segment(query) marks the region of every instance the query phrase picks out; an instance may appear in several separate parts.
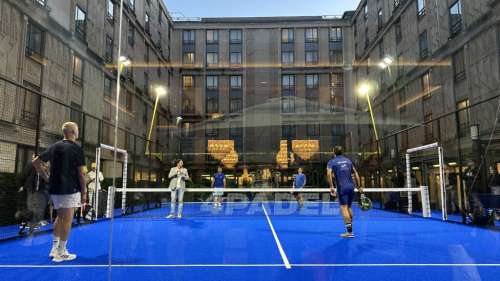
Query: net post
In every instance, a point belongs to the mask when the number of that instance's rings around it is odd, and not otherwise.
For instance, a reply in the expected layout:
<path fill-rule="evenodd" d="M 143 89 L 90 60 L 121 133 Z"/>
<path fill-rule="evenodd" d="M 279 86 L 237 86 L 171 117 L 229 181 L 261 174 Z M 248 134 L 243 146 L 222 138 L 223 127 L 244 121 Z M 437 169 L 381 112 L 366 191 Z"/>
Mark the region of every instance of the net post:
<path fill-rule="evenodd" d="M 101 149 L 99 146 L 96 150 L 96 183 L 95 200 L 92 207 L 95 208 L 95 220 L 99 219 L 98 218 L 99 202 L 99 192 L 101 188 L 100 182 L 99 179 L 99 174 L 101 163 L 100 159 L 101 155 Z"/>
<path fill-rule="evenodd" d="M 428 189 L 429 190 L 427 186 L 420 186 L 421 190 L 422 208 L 422 216 L 426 218 L 427 218 L 431 217 L 430 204 L 429 193 Z"/>
<path fill-rule="evenodd" d="M 445 184 L 444 173 L 444 164 L 443 166 L 444 161 L 443 152 L 443 148 L 439 145 L 438 149 L 440 176 L 440 180 L 441 198 L 442 218 L 444 221 L 448 220 L 447 211 L 447 197 Z"/>
<path fill-rule="evenodd" d="M 108 189 L 107 207 L 106 218 L 112 218 L 113 216 L 114 200 L 115 188 L 114 186 L 110 186 Z"/>
<path fill-rule="evenodd" d="M 127 177 L 128 171 L 127 173 L 128 159 L 128 154 L 124 154 L 124 159 L 123 176 L 122 181 L 123 179 L 122 190 L 122 201 L 121 203 L 122 215 L 124 215 L 126 211 L 126 195 L 127 181 Z"/>
<path fill-rule="evenodd" d="M 410 155 L 408 152 L 406 155 L 406 169 L 407 187 L 408 189 L 412 188 L 411 183 L 411 172 Z M 412 214 L 412 192 L 410 191 L 407 192 L 408 200 L 408 213 L 411 214 Z"/>

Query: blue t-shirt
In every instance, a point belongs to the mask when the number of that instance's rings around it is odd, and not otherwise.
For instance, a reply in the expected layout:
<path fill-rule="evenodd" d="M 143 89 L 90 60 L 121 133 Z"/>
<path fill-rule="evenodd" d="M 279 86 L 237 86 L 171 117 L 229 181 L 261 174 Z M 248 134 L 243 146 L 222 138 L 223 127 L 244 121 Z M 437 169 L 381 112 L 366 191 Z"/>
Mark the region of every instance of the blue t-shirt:
<path fill-rule="evenodd" d="M 349 190 L 354 189 L 355 185 L 352 176 L 353 170 L 353 166 L 352 161 L 345 157 L 341 155 L 342 156 L 337 156 L 329 161 L 327 167 L 332 170 L 335 177 L 336 185 L 340 193 L 343 190 Z"/>
<path fill-rule="evenodd" d="M 214 187 L 217 188 L 222 188 L 224 187 L 224 183 L 225 175 L 222 173 L 217 173 L 213 175 L 214 179 Z"/>
<path fill-rule="evenodd" d="M 306 178 L 305 174 L 301 173 L 303 174 L 296 174 L 295 177 L 294 185 L 296 189 L 301 189 L 305 186 L 306 182 Z"/>

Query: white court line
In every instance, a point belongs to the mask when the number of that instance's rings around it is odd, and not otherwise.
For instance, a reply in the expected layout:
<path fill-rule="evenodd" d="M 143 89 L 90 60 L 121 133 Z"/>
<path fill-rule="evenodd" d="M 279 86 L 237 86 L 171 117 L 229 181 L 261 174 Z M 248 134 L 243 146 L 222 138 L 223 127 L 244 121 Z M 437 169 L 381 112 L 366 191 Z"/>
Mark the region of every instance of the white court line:
<path fill-rule="evenodd" d="M 279 239 L 276 233 L 271 221 L 263 204 L 261 206 L 263 210 L 269 225 L 275 240 L 277 246 L 284 263 L 286 268 L 291 270 L 291 266 L 287 257 L 283 249 Z"/>
<path fill-rule="evenodd" d="M 427 264 L 388 264 L 369 263 L 365 264 L 290 264 L 290 266 L 297 267 L 500 267 L 500 264 L 446 264 L 448 263 L 434 264 L 431 263 Z M 283 267 L 283 264 L 116 264 L 111 266 L 113 268 L 197 268 L 210 267 L 217 268 L 240 267 L 248 268 L 257 267 Z M 3 268 L 106 268 L 110 266 L 104 264 L 73 265 L 67 264 L 52 264 L 50 265 L 0 265 L 0 269 Z"/>

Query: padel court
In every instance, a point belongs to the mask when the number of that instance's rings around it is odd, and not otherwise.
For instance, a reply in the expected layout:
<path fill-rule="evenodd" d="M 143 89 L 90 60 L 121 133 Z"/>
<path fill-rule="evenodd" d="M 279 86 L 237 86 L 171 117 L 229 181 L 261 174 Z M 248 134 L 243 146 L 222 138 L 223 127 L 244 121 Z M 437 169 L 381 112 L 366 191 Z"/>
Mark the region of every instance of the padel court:
<path fill-rule="evenodd" d="M 163 208 L 140 212 L 73 228 L 68 248 L 79 255 L 75 261 L 58 264 L 53 263 L 47 256 L 51 246 L 51 233 L 44 233 L 30 237 L 0 242 L 0 280 L 232 280 L 397 280 L 500 280 L 500 232 L 380 210 L 361 211 L 354 205 L 354 239 L 339 238 L 339 234 L 345 230 L 337 203 L 321 203 L 309 202 L 300 210 L 295 202 L 273 202 L 245 203 L 225 203 L 222 209 L 214 210 L 211 203 L 185 203 L 184 218 L 169 220 L 165 218 L 169 208 Z"/>

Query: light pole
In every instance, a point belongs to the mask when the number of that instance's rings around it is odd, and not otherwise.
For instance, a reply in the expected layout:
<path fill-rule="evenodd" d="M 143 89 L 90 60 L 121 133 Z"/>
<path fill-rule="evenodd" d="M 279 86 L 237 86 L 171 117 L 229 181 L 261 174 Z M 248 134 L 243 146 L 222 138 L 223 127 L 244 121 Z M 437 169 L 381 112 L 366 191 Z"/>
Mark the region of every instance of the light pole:
<path fill-rule="evenodd" d="M 153 128 L 155 123 L 156 118 L 156 114 L 158 107 L 160 97 L 165 96 L 167 93 L 167 88 L 160 86 L 155 87 L 156 99 L 153 112 L 152 114 L 152 118 L 150 128 L 148 135 L 148 139 L 147 140 L 145 153 L 150 156 L 150 146 Z"/>
<path fill-rule="evenodd" d="M 367 102 L 370 116 L 372 125 L 374 130 L 375 137 L 377 142 L 377 148 L 378 146 L 379 138 L 374 116 L 372 107 L 371 103 L 370 94 L 372 88 L 368 83 L 364 83 L 359 86 L 358 91 L 359 95 L 363 97 L 366 97 Z"/>

